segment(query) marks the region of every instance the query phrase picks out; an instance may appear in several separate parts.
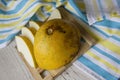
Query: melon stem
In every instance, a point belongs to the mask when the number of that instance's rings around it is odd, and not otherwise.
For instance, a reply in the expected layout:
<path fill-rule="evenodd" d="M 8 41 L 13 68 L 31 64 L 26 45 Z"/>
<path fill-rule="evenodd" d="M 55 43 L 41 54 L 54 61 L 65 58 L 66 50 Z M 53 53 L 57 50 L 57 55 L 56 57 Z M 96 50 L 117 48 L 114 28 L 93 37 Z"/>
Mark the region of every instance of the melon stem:
<path fill-rule="evenodd" d="M 48 35 L 53 34 L 53 29 L 51 28 L 50 27 L 47 31 L 47 33 L 50 34 Z"/>

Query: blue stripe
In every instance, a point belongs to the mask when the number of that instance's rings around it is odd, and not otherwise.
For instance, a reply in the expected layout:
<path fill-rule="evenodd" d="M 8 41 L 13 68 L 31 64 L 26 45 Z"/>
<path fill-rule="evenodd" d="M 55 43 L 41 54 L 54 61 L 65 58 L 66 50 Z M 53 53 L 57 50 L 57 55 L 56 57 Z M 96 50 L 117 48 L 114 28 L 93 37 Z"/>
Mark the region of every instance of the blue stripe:
<path fill-rule="evenodd" d="M 12 28 L 8 29 L 10 30 L 6 30 L 0 31 L 1 34 L 0 35 L 3 33 L 9 32 L 16 28 L 16 27 Z M 23 22 L 26 21 L 27 21 L 26 24 L 30 19 L 32 17 L 29 17 L 25 19 L 24 18 Z"/>
<path fill-rule="evenodd" d="M 107 80 L 117 80 L 118 78 L 114 76 L 99 66 L 95 64 L 83 56 L 78 59 L 78 60 L 86 66 L 101 76 Z"/>
<path fill-rule="evenodd" d="M 39 3 L 39 1 L 36 1 L 32 3 L 29 7 L 29 8 L 26 9 L 24 13 L 26 12 L 37 3 Z"/>
<path fill-rule="evenodd" d="M 6 19 L 0 19 L 0 22 L 9 21 L 16 20 L 22 17 L 15 17 L 17 18 L 12 18 L 8 19 L 4 20 Z"/>
<path fill-rule="evenodd" d="M 45 14 L 44 6 L 43 6 L 39 8 L 41 9 L 40 10 L 42 14 L 46 17 L 49 15 L 46 13 Z M 40 18 L 40 17 L 39 16 L 39 18 Z"/>
<path fill-rule="evenodd" d="M 57 7 L 56 4 L 56 2 L 51 2 L 51 3 L 55 9 Z"/>
<path fill-rule="evenodd" d="M 82 13 L 78 7 L 77 7 L 75 2 L 74 1 L 76 0 L 69 0 L 69 1 L 72 6 L 77 12 L 81 18 L 82 19 L 86 22 L 87 22 L 87 19 L 83 13 L 82 15 Z"/>
<path fill-rule="evenodd" d="M 116 37 L 117 36 L 112 36 L 112 38 L 120 42 L 120 38 Z"/>
<path fill-rule="evenodd" d="M 108 38 L 110 36 L 104 32 L 103 31 L 99 29 L 94 26 L 92 26 L 93 28 L 94 29 L 102 34 L 106 37 Z"/>
<path fill-rule="evenodd" d="M 108 20 L 105 20 L 97 22 L 96 21 L 95 25 L 99 25 L 110 28 L 116 29 L 120 29 L 120 22 L 117 22 Z"/>
<path fill-rule="evenodd" d="M 62 3 L 66 2 L 66 0 L 60 0 L 61 4 Z"/>
<path fill-rule="evenodd" d="M 13 39 L 18 33 L 13 34 L 9 35 L 6 39 L 0 40 L 0 44 L 1 44 L 5 42 Z"/>
<path fill-rule="evenodd" d="M 42 14 L 44 14 L 45 17 L 48 17 L 50 13 L 45 10 L 44 6 L 40 7 L 40 10 Z M 39 16 L 39 18 L 40 18 L 40 17 Z"/>
<path fill-rule="evenodd" d="M 21 22 L 27 22 L 25 24 L 32 18 L 30 17 L 29 17 L 25 19 Z"/>
<path fill-rule="evenodd" d="M 12 14 L 16 13 L 24 7 L 22 6 L 26 6 L 24 5 L 30 0 L 22 0 L 16 7 L 14 10 L 9 11 L 5 11 L 0 9 L 0 14 L 9 15 L 7 14 Z"/>
<path fill-rule="evenodd" d="M 106 56 L 116 62 L 120 64 L 120 60 L 107 53 L 107 52 L 102 50 L 95 46 L 92 48 L 94 49 L 101 54 L 105 55 Z"/>
<path fill-rule="evenodd" d="M 7 2 L 4 1 L 6 0 L 1 0 L 1 1 L 6 7 L 7 3 Z"/>
<path fill-rule="evenodd" d="M 17 18 L 5 19 L 7 20 L 1 19 L 0 18 L 0 22 L 9 21 L 13 20 L 17 20 L 21 18 L 22 17 L 15 17 Z M 38 3 L 38 1 L 33 3 L 32 4 L 32 5 L 23 13 L 28 12 L 26 11 L 28 10 L 34 5 L 37 3 Z"/>
<path fill-rule="evenodd" d="M 36 14 L 32 16 L 34 17 L 31 18 L 31 20 L 38 21 L 39 21 L 39 20 Z"/>
<path fill-rule="evenodd" d="M 8 30 L 0 31 L 0 33 L 4 33 L 12 31 L 14 29 L 12 29 Z"/>

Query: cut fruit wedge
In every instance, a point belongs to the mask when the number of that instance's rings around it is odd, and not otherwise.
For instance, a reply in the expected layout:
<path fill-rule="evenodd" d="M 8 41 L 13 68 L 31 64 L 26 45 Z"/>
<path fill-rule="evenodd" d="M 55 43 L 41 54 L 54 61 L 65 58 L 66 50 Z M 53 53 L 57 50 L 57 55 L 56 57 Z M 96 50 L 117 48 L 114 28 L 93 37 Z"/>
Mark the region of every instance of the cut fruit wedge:
<path fill-rule="evenodd" d="M 56 19 L 61 19 L 62 18 L 60 13 L 58 9 L 57 9 L 53 10 L 53 11 L 49 17 L 47 21 L 49 20 Z"/>
<path fill-rule="evenodd" d="M 36 21 L 37 22 L 33 21 L 29 21 L 29 27 L 31 27 L 35 29 L 37 31 L 43 23 L 44 22 Z"/>
<path fill-rule="evenodd" d="M 23 36 L 16 36 L 15 38 L 17 46 L 18 51 L 21 53 L 22 53 L 26 60 L 30 65 L 32 67 L 36 68 L 37 66 L 34 56 L 33 51 L 33 46 L 29 39 Z"/>
<path fill-rule="evenodd" d="M 29 28 L 26 27 L 22 28 L 21 32 L 22 34 L 20 35 L 27 37 L 32 43 L 33 45 L 34 41 L 34 36 L 36 32 L 37 31 L 33 28 Z"/>

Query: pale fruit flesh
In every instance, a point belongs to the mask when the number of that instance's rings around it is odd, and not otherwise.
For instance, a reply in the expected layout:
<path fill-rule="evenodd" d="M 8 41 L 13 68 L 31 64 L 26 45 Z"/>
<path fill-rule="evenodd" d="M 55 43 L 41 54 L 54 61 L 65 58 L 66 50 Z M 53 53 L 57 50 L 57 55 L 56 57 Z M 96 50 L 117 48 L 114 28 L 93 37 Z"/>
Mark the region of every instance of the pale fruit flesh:
<path fill-rule="evenodd" d="M 37 31 L 43 23 L 44 22 L 36 21 L 29 21 L 29 27 L 31 27 L 35 29 Z"/>
<path fill-rule="evenodd" d="M 30 28 L 25 27 L 23 28 L 22 28 L 21 32 L 22 34 L 20 35 L 27 37 L 32 43 L 33 45 L 34 43 L 34 39 L 35 31 L 33 30 L 32 32 L 32 28 L 28 29 Z"/>
<path fill-rule="evenodd" d="M 31 42 L 30 43 L 29 39 L 23 36 L 16 36 L 15 38 L 18 51 L 23 54 L 23 55 L 26 60 L 30 65 L 32 67 L 36 68 L 37 66 L 33 52 L 33 46 Z"/>

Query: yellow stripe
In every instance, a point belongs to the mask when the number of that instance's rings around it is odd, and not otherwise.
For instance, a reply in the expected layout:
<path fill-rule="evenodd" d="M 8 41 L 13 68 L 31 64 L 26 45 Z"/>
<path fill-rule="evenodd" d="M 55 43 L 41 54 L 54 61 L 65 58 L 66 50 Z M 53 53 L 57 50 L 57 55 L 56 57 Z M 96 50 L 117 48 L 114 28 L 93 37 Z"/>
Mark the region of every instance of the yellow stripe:
<path fill-rule="evenodd" d="M 118 15 L 117 12 L 114 12 L 109 15 L 112 17 L 120 18 L 120 17 L 119 13 Z"/>
<path fill-rule="evenodd" d="M 17 1 L 12 1 L 7 5 L 9 9 L 11 9 L 15 3 Z"/>
<path fill-rule="evenodd" d="M 118 32 L 117 30 L 115 34 L 119 36 L 120 36 L 120 29 Z"/>
<path fill-rule="evenodd" d="M 118 29 L 112 29 L 104 27 L 100 27 L 100 29 L 104 30 L 106 33 L 113 34 L 117 34 L 115 33 L 120 32 Z"/>
<path fill-rule="evenodd" d="M 10 24 L 0 24 L 1 27 L 0 28 L 3 28 L 7 27 L 11 28 L 8 26 L 12 26 L 13 28 L 13 26 L 18 24 L 19 23 L 20 23 L 29 15 L 34 12 L 36 12 L 40 5 L 37 5 L 36 8 L 35 8 L 28 13 L 22 16 L 23 17 L 18 20 L 19 21 L 8 23 Z"/>
<path fill-rule="evenodd" d="M 112 29 L 104 27 L 102 27 L 100 28 L 106 32 L 106 33 L 113 34 L 120 36 L 120 30 L 116 29 Z"/>
<path fill-rule="evenodd" d="M 100 62 L 109 68 L 117 73 L 119 73 L 120 75 L 120 69 L 119 69 L 104 59 L 94 54 L 93 52 L 89 51 L 85 54 L 87 54 L 95 59 L 99 62 Z"/>
<path fill-rule="evenodd" d="M 44 7 L 46 11 L 47 12 L 51 12 L 53 8 L 53 5 L 49 4 L 46 4 L 41 6 L 45 6 Z M 40 10 L 40 12 L 41 12 L 41 11 Z"/>
<path fill-rule="evenodd" d="M 7 35 L 2 35 L 1 37 L 0 35 L 0 39 L 3 39 L 7 37 Z"/>
<path fill-rule="evenodd" d="M 16 30 L 20 30 L 22 28 L 26 26 L 19 26 L 14 29 Z"/>
<path fill-rule="evenodd" d="M 105 41 L 101 41 L 98 43 L 105 47 L 119 55 L 120 55 L 120 47 L 111 42 L 107 40 L 103 40 Z"/>
<path fill-rule="evenodd" d="M 5 34 L 4 35 L 0 35 L 0 39 L 5 39 L 9 34 L 10 36 L 10 32 Z M 19 30 L 24 27 L 26 26 L 19 26 L 17 27 L 12 31 L 11 32 L 13 32 Z"/>
<path fill-rule="evenodd" d="M 22 10 L 21 10 L 18 12 L 14 14 L 8 15 L 6 15 L 0 14 L 0 18 L 6 19 L 11 18 L 13 18 L 21 16 L 30 5 L 30 4 L 34 2 L 34 0 L 29 0 L 31 1 L 27 1 L 29 2 L 24 5 L 26 6 L 23 6 Z"/>
<path fill-rule="evenodd" d="M 42 0 L 45 2 L 53 2 L 53 0 Z"/>

